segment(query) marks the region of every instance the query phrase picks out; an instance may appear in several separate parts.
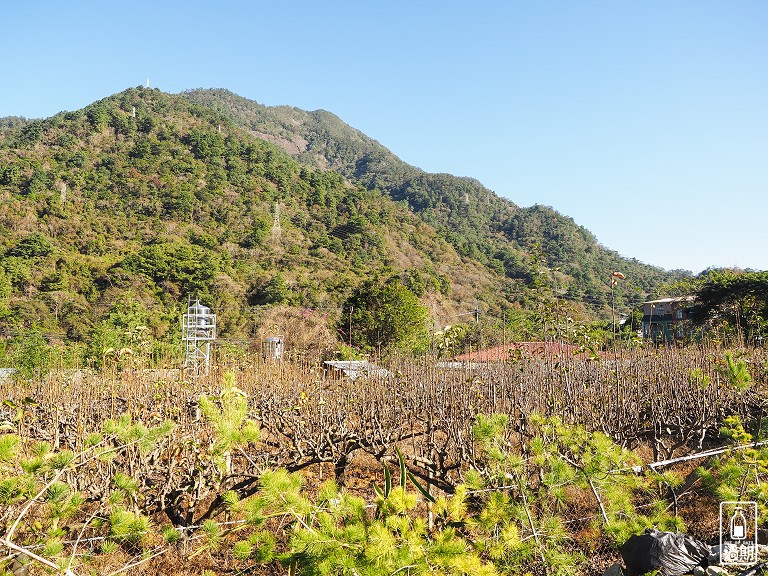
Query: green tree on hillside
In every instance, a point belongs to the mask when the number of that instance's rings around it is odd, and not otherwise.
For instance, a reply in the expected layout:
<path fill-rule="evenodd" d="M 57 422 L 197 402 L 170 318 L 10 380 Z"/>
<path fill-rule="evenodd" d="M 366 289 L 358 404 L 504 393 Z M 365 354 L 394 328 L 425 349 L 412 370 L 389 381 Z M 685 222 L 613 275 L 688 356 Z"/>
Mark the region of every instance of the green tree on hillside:
<path fill-rule="evenodd" d="M 47 256 L 53 251 L 53 247 L 48 239 L 43 235 L 39 233 L 32 233 L 21 240 L 14 248 L 9 251 L 9 256 L 16 256 L 26 258 L 30 258 L 40 256 Z"/>
<path fill-rule="evenodd" d="M 8 301 L 12 293 L 12 284 L 10 279 L 1 266 L 0 269 L 0 318 L 6 312 L 8 311 Z"/>
<path fill-rule="evenodd" d="M 11 367 L 15 368 L 23 378 L 29 379 L 37 375 L 45 375 L 51 360 L 51 349 L 41 331 L 37 329 L 30 329 L 24 331 L 11 340 L 7 353 L 7 358 Z"/>
<path fill-rule="evenodd" d="M 152 280 L 158 286 L 162 286 L 164 293 L 169 293 L 174 296 L 186 294 L 194 294 L 201 297 L 209 297 L 211 289 L 211 283 L 222 267 L 221 256 L 197 245 L 192 245 L 187 242 L 176 242 L 153 244 L 144 247 L 126 258 L 117 266 L 132 273 L 141 274 Z"/>
<path fill-rule="evenodd" d="M 697 324 L 720 330 L 727 336 L 733 336 L 745 344 L 761 342 L 768 331 L 768 272 L 746 272 L 727 270 L 709 272 L 708 276 L 695 292 L 696 301 L 693 310 L 693 319 Z"/>
<path fill-rule="evenodd" d="M 265 304 L 277 304 L 285 302 L 289 297 L 289 289 L 286 280 L 282 273 L 278 272 L 255 294 L 252 300 L 254 304 L 262 305 Z"/>
<path fill-rule="evenodd" d="M 363 284 L 346 303 L 345 310 L 351 311 L 352 343 L 366 350 L 375 350 L 381 348 L 416 349 L 423 345 L 427 338 L 427 322 L 428 312 L 413 292 L 403 285 L 399 278 L 393 278 L 385 282 L 370 281 Z M 341 321 L 343 330 L 349 329 L 349 315 Z"/>

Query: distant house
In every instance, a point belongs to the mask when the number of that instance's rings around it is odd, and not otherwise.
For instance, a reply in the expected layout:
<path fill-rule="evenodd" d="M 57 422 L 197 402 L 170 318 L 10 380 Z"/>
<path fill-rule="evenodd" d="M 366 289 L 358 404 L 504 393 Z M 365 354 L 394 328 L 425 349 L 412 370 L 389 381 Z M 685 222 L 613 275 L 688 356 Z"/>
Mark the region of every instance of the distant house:
<path fill-rule="evenodd" d="M 452 363 L 487 363 L 502 362 L 519 358 L 532 358 L 571 357 L 578 353 L 578 346 L 556 342 L 516 342 L 509 344 L 471 352 L 455 356 L 451 359 Z"/>
<path fill-rule="evenodd" d="M 665 298 L 643 302 L 642 337 L 655 342 L 668 343 L 685 340 L 690 334 L 691 308 L 694 300 L 693 296 Z"/>

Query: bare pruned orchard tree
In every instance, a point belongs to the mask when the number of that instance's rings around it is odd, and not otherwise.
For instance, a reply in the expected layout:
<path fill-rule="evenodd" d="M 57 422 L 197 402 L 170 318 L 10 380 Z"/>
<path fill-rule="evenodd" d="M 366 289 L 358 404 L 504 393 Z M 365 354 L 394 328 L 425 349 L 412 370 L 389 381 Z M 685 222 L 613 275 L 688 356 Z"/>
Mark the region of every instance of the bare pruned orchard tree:
<path fill-rule="evenodd" d="M 258 489 L 258 476 L 267 468 L 281 467 L 294 471 L 329 465 L 338 484 L 346 483 L 349 464 L 362 453 L 384 464 L 395 462 L 398 447 L 412 475 L 448 493 L 462 480 L 462 472 L 479 460 L 472 429 L 479 415 L 500 413 L 508 416 L 511 446 L 522 452 L 530 439 L 529 421 L 532 415 L 559 417 L 565 425 L 578 424 L 589 430 L 603 432 L 624 447 L 650 446 L 656 460 L 690 452 L 717 440 L 719 427 L 727 415 L 759 416 L 764 405 L 766 353 L 761 349 L 730 356 L 715 348 L 628 350 L 616 357 L 593 360 L 578 356 L 518 356 L 507 361 L 461 369 L 438 368 L 432 360 L 393 360 L 387 377 L 329 379 L 318 366 L 255 362 L 235 369 L 230 382 L 217 369 L 201 380 L 158 379 L 156 373 L 138 372 L 110 375 L 56 374 L 39 385 L 23 382 L 7 385 L 0 420 L 23 438 L 51 443 L 56 449 L 83 450 L 89 434 L 101 434 L 101 441 L 124 447 L 113 458 L 137 480 L 138 494 L 168 516 L 175 525 L 189 525 L 225 511 L 228 490 L 245 497 Z M 80 479 L 70 479 L 90 492 L 107 492 L 113 475 L 109 459 L 79 467 Z M 164 431 L 144 447 L 131 444 L 130 435 L 145 435 L 156 428 Z"/>

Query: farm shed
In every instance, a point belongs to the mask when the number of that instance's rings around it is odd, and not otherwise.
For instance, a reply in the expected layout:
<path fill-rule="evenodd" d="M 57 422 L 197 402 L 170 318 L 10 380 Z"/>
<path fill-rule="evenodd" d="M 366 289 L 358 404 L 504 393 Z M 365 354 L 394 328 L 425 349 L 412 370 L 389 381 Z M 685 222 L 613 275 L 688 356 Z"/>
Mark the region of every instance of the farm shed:
<path fill-rule="evenodd" d="M 389 371 L 365 360 L 352 360 L 348 361 L 325 361 L 324 366 L 327 373 L 332 377 L 347 377 L 354 380 L 362 376 L 368 376 L 380 378 L 386 378 L 390 376 Z"/>

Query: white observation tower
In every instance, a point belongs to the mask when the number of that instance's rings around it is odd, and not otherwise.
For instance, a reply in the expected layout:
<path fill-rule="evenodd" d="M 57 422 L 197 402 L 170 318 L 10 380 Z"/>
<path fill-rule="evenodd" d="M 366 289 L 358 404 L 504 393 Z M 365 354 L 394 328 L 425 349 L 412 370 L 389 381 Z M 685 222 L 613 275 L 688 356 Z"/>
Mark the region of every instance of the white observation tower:
<path fill-rule="evenodd" d="M 193 301 L 190 296 L 187 312 L 182 317 L 182 337 L 185 347 L 185 358 L 184 369 L 193 377 L 207 374 L 210 367 L 210 355 L 211 343 L 216 337 L 216 315 L 212 313 L 210 308 L 201 304 L 198 298 Z"/>

